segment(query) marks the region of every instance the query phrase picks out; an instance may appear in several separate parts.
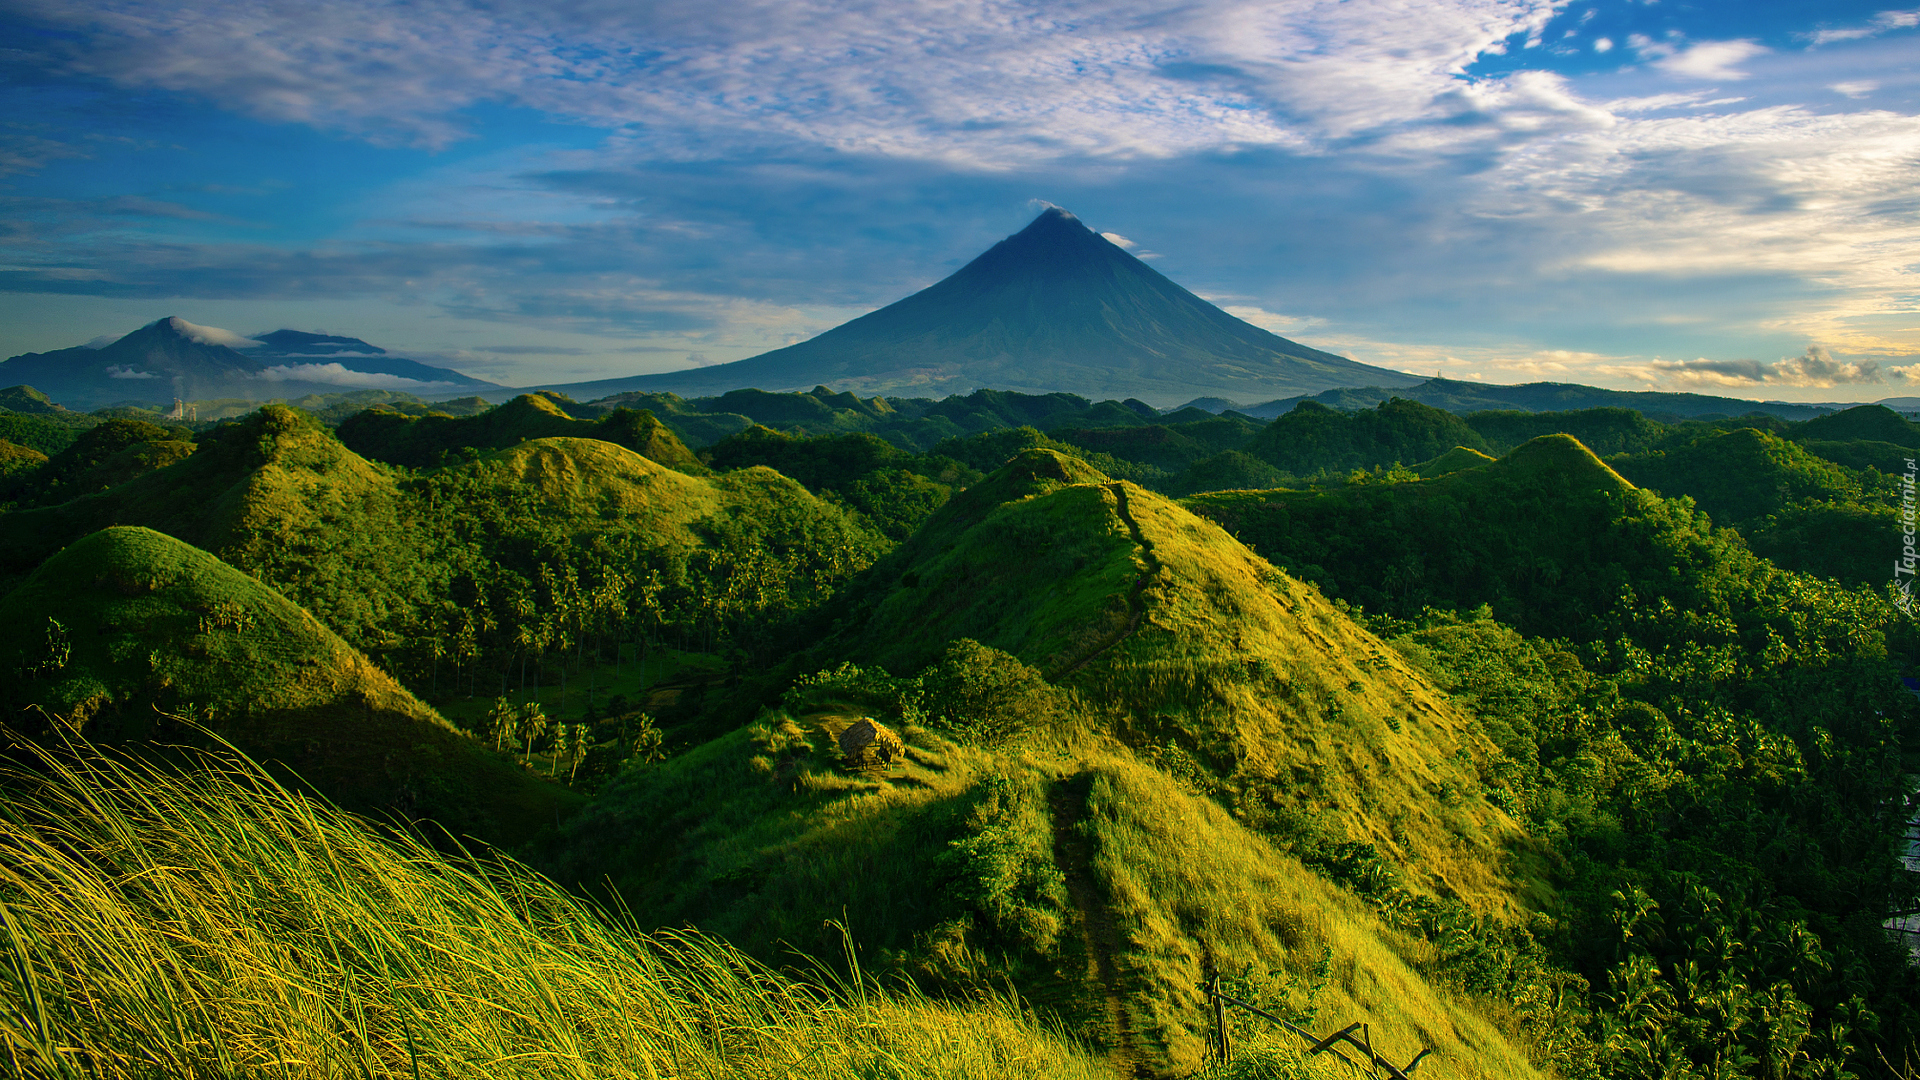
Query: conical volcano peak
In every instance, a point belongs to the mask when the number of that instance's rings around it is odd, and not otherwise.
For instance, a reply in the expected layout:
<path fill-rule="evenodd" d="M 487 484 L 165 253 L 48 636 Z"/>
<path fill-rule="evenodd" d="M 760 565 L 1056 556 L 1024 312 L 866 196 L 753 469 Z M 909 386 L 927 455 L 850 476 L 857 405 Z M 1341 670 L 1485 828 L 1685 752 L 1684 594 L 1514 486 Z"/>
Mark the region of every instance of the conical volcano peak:
<path fill-rule="evenodd" d="M 669 390 L 695 397 L 747 387 L 778 390 L 822 384 L 866 394 L 943 395 L 987 387 L 1035 394 L 1058 391 L 1166 404 L 1208 394 L 1249 402 L 1344 386 L 1405 387 L 1423 380 L 1303 346 L 1243 321 L 1181 287 L 1062 207 L 1049 205 L 1026 225 L 934 285 L 799 344 L 715 367 L 582 385 L 593 396 L 626 390 Z"/>
<path fill-rule="evenodd" d="M 1050 228 L 1073 227 L 1090 232 L 1082 221 L 1074 214 L 1062 207 L 1049 206 L 1032 221 L 1022 232 L 1031 232 Z"/>

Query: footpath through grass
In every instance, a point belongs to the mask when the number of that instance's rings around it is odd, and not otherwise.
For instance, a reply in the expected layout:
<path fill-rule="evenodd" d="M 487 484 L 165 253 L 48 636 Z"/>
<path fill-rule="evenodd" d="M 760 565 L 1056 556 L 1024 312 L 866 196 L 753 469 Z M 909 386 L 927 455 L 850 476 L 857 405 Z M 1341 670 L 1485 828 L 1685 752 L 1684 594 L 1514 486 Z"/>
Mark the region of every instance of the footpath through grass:
<path fill-rule="evenodd" d="M 859 975 L 802 981 L 756 964 L 720 941 L 691 934 L 644 934 L 505 857 L 449 858 L 411 836 L 380 832 L 360 820 L 285 790 L 244 759 L 198 755 L 189 771 L 80 749 L 57 757 L 16 742 L 9 755 L 31 765 L 5 774 L 0 839 L 0 1073 L 31 1077 L 941 1077 L 1074 1078 L 1106 1075 L 1087 1054 L 1003 1000 L 953 1008 L 902 990 L 882 990 Z"/>

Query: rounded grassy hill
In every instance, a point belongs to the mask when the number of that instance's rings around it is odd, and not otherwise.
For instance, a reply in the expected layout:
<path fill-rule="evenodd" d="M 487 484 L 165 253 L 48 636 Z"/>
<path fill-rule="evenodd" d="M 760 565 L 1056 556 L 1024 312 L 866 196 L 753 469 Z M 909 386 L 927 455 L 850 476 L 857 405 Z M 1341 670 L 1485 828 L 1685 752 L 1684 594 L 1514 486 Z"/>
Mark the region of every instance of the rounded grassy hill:
<path fill-rule="evenodd" d="M 500 844 L 522 844 L 579 803 L 577 796 L 536 778 L 458 731 L 299 606 L 212 555 L 149 528 L 115 527 L 87 536 L 49 559 L 0 602 L 0 651 L 22 674 L 7 693 L 14 707 L 36 706 L 95 740 L 195 740 L 194 730 L 171 717 L 198 724 L 258 758 L 283 764 L 348 808 L 432 818 L 450 830 Z"/>

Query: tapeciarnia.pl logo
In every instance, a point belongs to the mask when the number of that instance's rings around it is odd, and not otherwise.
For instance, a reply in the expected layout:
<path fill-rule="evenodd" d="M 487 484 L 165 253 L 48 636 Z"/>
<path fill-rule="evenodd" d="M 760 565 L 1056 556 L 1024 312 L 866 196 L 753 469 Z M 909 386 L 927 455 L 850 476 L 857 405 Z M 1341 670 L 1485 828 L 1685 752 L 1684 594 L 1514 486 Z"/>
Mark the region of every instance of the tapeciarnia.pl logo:
<path fill-rule="evenodd" d="M 1903 536 L 1903 556 L 1894 563 L 1895 604 L 1910 617 L 1914 614 L 1912 588 L 1918 557 L 1916 553 L 1916 460 L 1909 458 L 1904 460 L 1905 471 L 1901 478 L 1900 524 Z"/>

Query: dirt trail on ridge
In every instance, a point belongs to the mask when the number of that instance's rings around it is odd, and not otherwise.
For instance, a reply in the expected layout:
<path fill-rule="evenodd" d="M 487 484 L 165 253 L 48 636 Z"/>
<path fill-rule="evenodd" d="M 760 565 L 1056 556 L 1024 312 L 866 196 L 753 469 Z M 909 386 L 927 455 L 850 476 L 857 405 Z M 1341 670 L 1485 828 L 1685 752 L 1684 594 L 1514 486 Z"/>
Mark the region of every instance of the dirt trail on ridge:
<path fill-rule="evenodd" d="M 1137 578 L 1127 594 L 1129 615 L 1125 624 L 1118 632 L 1094 648 L 1085 656 L 1050 677 L 1050 682 L 1074 673 L 1123 642 L 1137 631 L 1146 614 L 1144 592 L 1152 580 L 1161 572 L 1163 565 L 1155 553 L 1152 541 L 1148 540 L 1131 514 L 1124 484 L 1117 482 L 1108 486 L 1116 497 L 1116 512 L 1127 528 L 1147 567 Z"/>
<path fill-rule="evenodd" d="M 1079 917 L 1087 951 L 1086 983 L 1099 994 L 1103 1007 L 1097 1033 L 1107 1050 L 1109 1063 L 1120 1077 L 1152 1077 L 1156 1074 L 1138 1044 L 1127 999 L 1115 958 L 1126 943 L 1093 871 L 1091 846 L 1080 826 L 1086 815 L 1086 801 L 1094 774 L 1087 772 L 1057 780 L 1049 793 L 1055 862 L 1065 879 L 1069 897 Z"/>

